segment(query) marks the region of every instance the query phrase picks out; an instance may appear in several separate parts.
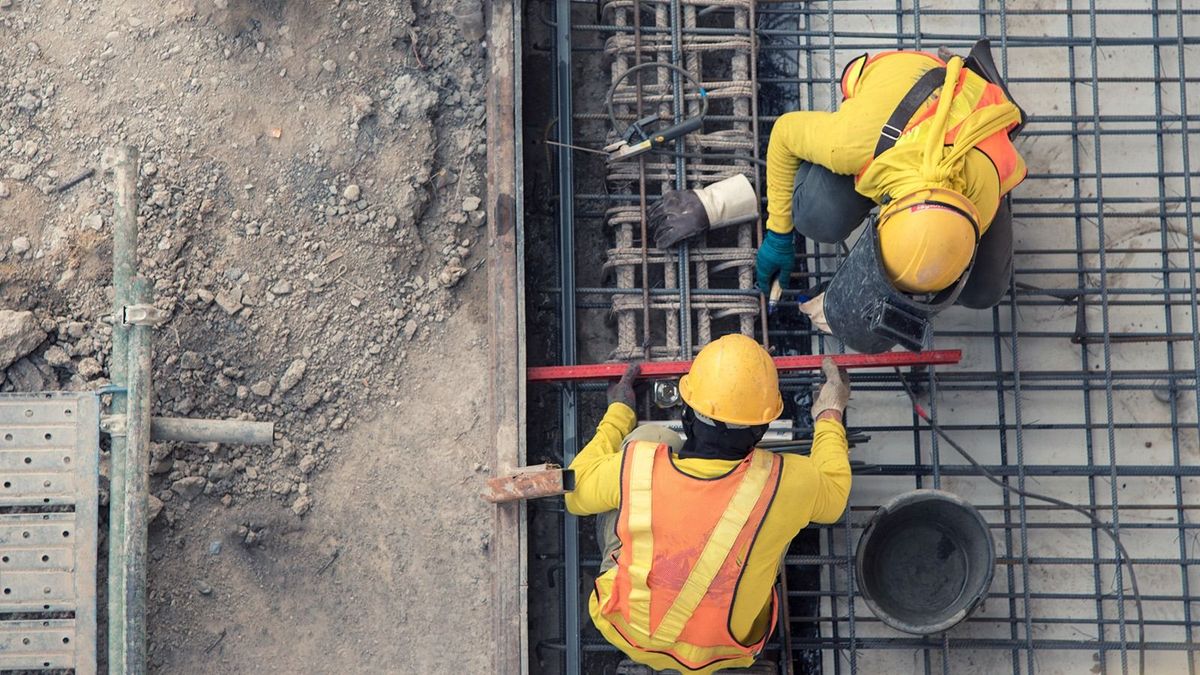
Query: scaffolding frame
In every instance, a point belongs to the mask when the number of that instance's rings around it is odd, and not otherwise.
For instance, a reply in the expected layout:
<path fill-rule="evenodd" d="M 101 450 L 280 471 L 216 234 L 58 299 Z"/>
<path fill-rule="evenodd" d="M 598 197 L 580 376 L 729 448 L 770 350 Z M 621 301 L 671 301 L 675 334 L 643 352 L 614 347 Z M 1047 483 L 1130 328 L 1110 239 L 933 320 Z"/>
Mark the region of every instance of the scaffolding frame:
<path fill-rule="evenodd" d="M 913 373 L 933 418 L 1006 482 L 1080 504 L 1120 532 L 1141 581 L 1147 641 L 1140 645 L 1132 598 L 1117 552 L 1098 527 L 1068 511 L 1034 503 L 991 486 L 931 433 L 907 404 L 898 377 L 882 374 L 856 377 L 848 427 L 871 441 L 857 451 L 851 507 L 839 524 L 806 529 L 784 560 L 788 615 L 764 654 L 786 672 L 874 672 L 897 665 L 927 672 L 1075 672 L 1089 655 L 1100 672 L 1137 672 L 1138 650 L 1147 651 L 1147 672 L 1196 672 L 1197 531 L 1200 407 L 1196 394 L 1200 371 L 1193 155 L 1200 147 L 1200 12 L 1181 0 L 952 1 L 762 2 L 654 0 L 600 4 L 557 0 L 556 20 L 560 143 L 596 148 L 611 140 L 593 94 L 572 81 L 572 64 L 614 44 L 669 44 L 671 61 L 687 68 L 688 46 L 725 41 L 752 44 L 753 111 L 714 111 L 704 128 L 754 128 L 758 158 L 774 120 L 789 109 L 834 109 L 841 67 L 857 54 L 897 49 L 967 51 L 979 36 L 989 36 L 1002 74 L 1030 117 L 1018 143 L 1031 174 L 1014 194 L 1015 275 L 1006 298 L 988 313 L 951 309 L 934 321 L 934 348 L 963 348 L 961 367 Z M 876 506 L 890 496 L 915 486 L 948 489 L 972 500 L 994 527 L 998 567 L 986 608 L 946 635 L 922 638 L 893 632 L 869 613 L 854 584 L 854 544 Z M 708 264 L 705 247 L 692 248 L 671 277 L 643 271 L 675 260 L 642 243 L 645 235 L 633 220 L 618 228 L 612 255 L 628 274 L 598 287 L 575 287 L 574 270 L 543 295 L 555 298 L 563 316 L 561 343 L 575 353 L 575 310 L 615 309 L 618 316 L 656 307 L 678 315 L 678 350 L 693 350 L 704 343 L 688 318 L 711 298 L 750 306 L 758 294 L 742 283 L 740 260 L 697 284 L 694 264 Z M 561 639 L 542 639 L 535 649 L 544 672 L 613 672 L 617 652 L 596 635 L 583 612 L 599 554 L 567 514 L 562 549 L 564 583 L 533 590 L 560 593 L 568 616 Z M 625 189 L 579 190 L 560 173 L 560 232 L 599 226 L 615 212 L 643 211 L 666 188 L 704 184 L 688 142 L 669 161 L 647 162 Z M 773 317 L 767 334 L 740 319 L 712 330 L 753 332 L 782 353 L 837 353 L 841 342 L 811 332 L 803 321 Z M 563 462 L 577 450 L 581 404 L 601 397 L 596 385 L 571 385 L 562 396 Z M 816 246 L 801 253 L 799 276 L 813 286 L 832 275 L 844 253 L 835 246 Z M 808 376 L 782 380 L 795 435 L 807 433 Z M 671 84 L 670 114 L 685 114 L 677 82 L 658 81 L 639 93 L 658 104 Z M 559 168 L 573 178 L 569 148 L 558 146 Z M 574 260 L 574 242 L 564 235 L 559 257 Z M 795 313 L 795 297 L 787 296 L 782 311 Z"/>

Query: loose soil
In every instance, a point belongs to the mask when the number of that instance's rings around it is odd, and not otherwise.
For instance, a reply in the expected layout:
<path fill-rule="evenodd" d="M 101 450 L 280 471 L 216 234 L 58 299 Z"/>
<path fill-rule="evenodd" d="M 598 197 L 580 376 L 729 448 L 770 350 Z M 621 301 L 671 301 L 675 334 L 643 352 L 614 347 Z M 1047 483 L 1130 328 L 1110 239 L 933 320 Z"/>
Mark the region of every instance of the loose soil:
<path fill-rule="evenodd" d="M 447 666 L 447 641 L 488 635 L 490 510 L 476 497 L 486 467 L 486 275 L 478 243 L 485 232 L 484 21 L 478 1 L 437 2 L 182 0 L 157 2 L 0 0 L 0 194 L 0 309 L 32 311 L 46 339 L 5 369 L 2 391 L 94 390 L 109 384 L 112 206 L 109 148 L 128 143 L 141 151 L 139 267 L 169 319 L 155 335 L 156 415 L 274 421 L 274 448 L 156 443 L 150 468 L 156 517 L 151 526 L 150 659 L 155 672 L 486 672 L 489 649 L 459 650 Z M 97 174 L 62 192 L 55 189 L 89 168 Z"/>

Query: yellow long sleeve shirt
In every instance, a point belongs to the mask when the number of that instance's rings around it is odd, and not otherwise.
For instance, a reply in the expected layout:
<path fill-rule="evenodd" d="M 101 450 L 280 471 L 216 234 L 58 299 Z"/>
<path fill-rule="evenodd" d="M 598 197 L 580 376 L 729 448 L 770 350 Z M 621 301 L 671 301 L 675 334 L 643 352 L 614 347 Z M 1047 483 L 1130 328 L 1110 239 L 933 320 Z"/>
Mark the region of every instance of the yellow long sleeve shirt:
<path fill-rule="evenodd" d="M 768 229 L 785 235 L 792 230 L 792 195 L 794 176 L 802 161 L 818 164 L 838 174 L 853 175 L 861 171 L 871 160 L 881 129 L 906 93 L 927 70 L 939 66 L 936 62 L 918 52 L 901 52 L 872 62 L 863 70 L 854 96 L 844 101 L 837 112 L 798 111 L 785 114 L 776 121 L 771 132 L 767 156 Z M 981 151 L 972 148 L 963 157 L 961 174 L 952 177 L 944 187 L 958 191 L 974 203 L 981 218 L 981 231 L 987 231 L 1001 199 L 999 174 L 990 159 Z M 910 171 L 896 170 L 883 171 L 869 191 L 858 190 L 879 204 L 883 195 L 906 194 L 919 177 L 919 158 Z"/>
<path fill-rule="evenodd" d="M 731 629 L 735 637 L 747 645 L 759 639 L 769 626 L 771 589 L 776 579 L 781 558 L 793 538 L 811 522 L 836 523 L 846 509 L 851 483 L 851 474 L 845 429 L 840 422 L 824 419 L 816 422 L 811 456 L 781 454 L 784 460 L 778 489 L 748 558 L 732 609 Z M 568 511 L 577 515 L 597 514 L 619 509 L 621 497 L 622 440 L 636 425 L 636 414 L 622 402 L 610 405 L 593 438 L 568 467 L 575 471 L 575 490 L 564 497 Z M 608 641 L 618 646 L 627 643 L 600 613 L 612 587 L 614 569 L 599 578 L 589 603 L 589 611 L 594 623 Z M 739 461 L 692 458 L 675 458 L 675 466 L 690 475 L 702 478 L 718 477 L 731 471 Z M 680 664 L 664 654 L 639 654 L 639 660 L 656 669 L 681 669 Z M 743 662 L 730 661 L 720 665 L 725 668 L 749 665 L 749 661 Z M 686 673 L 711 673 L 715 667 L 701 670 L 680 670 Z"/>

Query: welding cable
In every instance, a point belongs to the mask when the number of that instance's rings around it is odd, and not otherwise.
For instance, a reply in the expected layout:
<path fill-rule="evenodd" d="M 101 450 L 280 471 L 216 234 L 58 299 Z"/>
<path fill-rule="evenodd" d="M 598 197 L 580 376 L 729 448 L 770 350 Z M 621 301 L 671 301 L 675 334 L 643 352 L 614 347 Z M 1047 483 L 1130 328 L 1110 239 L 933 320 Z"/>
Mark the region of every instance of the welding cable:
<path fill-rule="evenodd" d="M 614 99 L 617 88 L 629 75 L 647 68 L 661 68 L 670 70 L 679 74 L 699 89 L 699 97 L 701 104 L 701 110 L 696 117 L 703 118 L 708 114 L 709 104 L 707 92 L 700 81 L 688 71 L 676 65 L 663 62 L 651 61 L 634 66 L 624 71 L 612 84 L 606 95 L 606 107 L 613 130 L 620 136 L 622 131 L 616 117 L 614 109 Z"/>
<path fill-rule="evenodd" d="M 1074 511 L 1085 517 L 1098 529 L 1103 531 L 1112 541 L 1119 552 L 1129 573 L 1137 614 L 1137 621 L 1140 637 L 1139 652 L 1139 673 L 1145 674 L 1145 654 L 1146 648 L 1145 621 L 1142 600 L 1132 559 L 1113 526 L 1102 521 L 1086 508 L 1052 497 L 1029 491 L 1006 483 L 981 464 L 939 426 L 917 400 L 916 395 L 899 368 L 895 368 L 896 373 L 918 416 L 926 422 L 935 433 L 961 455 L 967 462 L 990 482 L 1003 489 L 1019 496 L 1047 503 Z"/>

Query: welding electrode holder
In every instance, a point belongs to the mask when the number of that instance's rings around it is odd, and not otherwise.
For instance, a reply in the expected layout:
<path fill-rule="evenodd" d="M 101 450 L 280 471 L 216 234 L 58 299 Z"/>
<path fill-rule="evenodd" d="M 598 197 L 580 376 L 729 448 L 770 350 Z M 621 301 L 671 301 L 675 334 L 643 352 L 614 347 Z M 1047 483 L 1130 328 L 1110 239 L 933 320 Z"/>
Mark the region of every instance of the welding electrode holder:
<path fill-rule="evenodd" d="M 707 92 L 699 81 L 688 71 L 676 65 L 657 61 L 643 63 L 624 71 L 612 84 L 606 96 L 606 107 L 612 127 L 623 139 L 604 147 L 609 154 L 609 162 L 630 159 L 662 147 L 687 134 L 697 130 L 701 127 L 709 108 Z M 655 114 L 634 121 L 622 131 L 614 110 L 614 100 L 617 89 L 630 75 L 647 68 L 660 68 L 670 70 L 678 74 L 698 88 L 701 107 L 699 114 L 657 131 L 647 130 L 649 126 L 663 121 Z"/>

